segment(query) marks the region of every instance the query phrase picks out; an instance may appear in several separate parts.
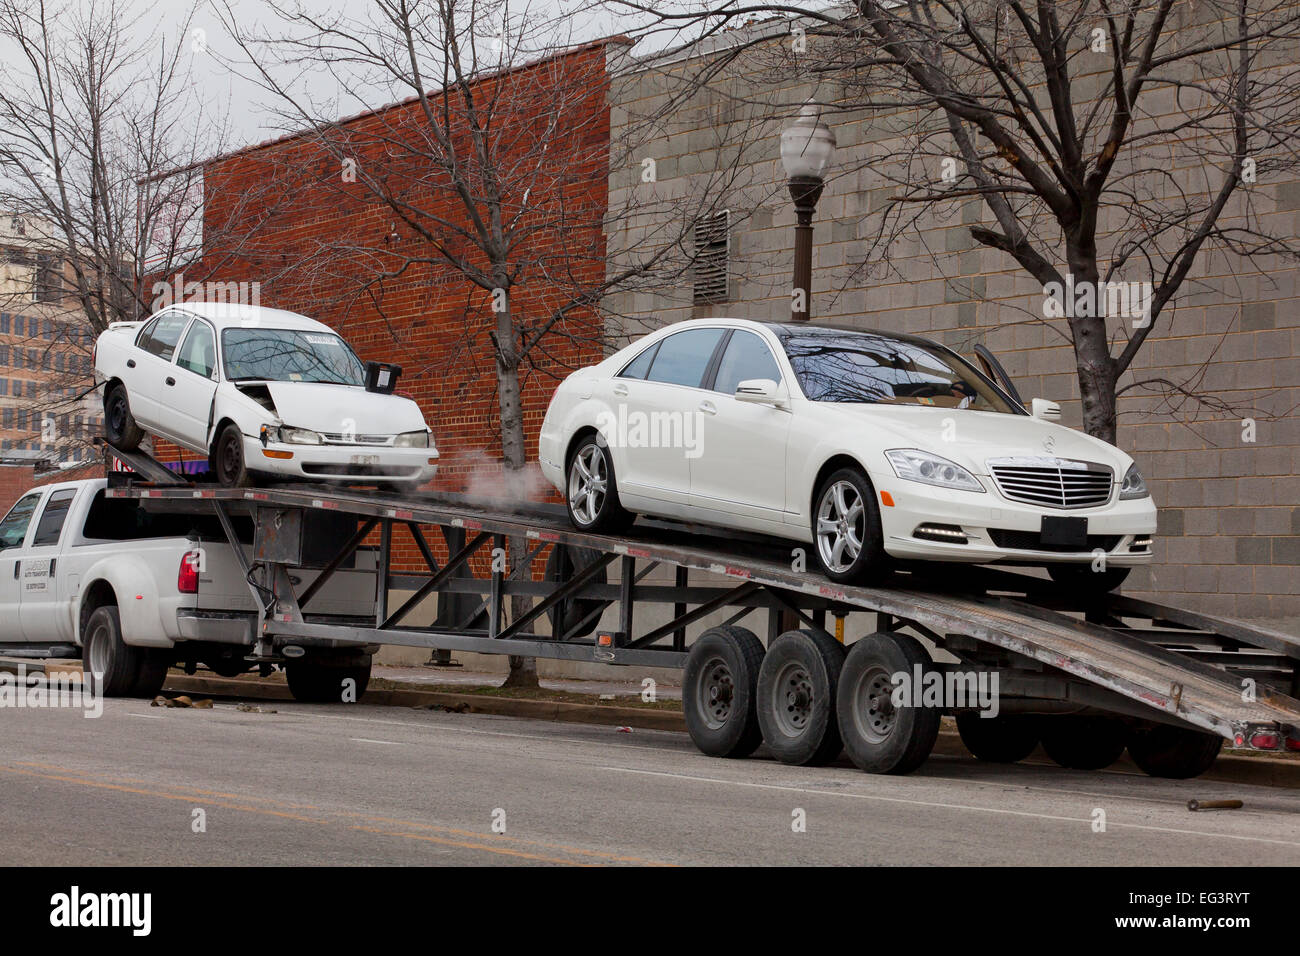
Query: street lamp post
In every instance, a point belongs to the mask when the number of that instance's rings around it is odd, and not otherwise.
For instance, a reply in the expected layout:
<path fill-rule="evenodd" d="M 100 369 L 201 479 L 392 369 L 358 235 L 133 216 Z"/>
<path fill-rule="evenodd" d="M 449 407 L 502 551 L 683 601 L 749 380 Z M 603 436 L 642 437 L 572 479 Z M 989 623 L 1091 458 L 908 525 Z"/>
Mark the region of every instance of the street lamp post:
<path fill-rule="evenodd" d="M 797 218 L 795 242 L 794 283 L 791 299 L 792 320 L 808 322 L 811 312 L 811 299 L 813 215 L 824 186 L 823 175 L 832 158 L 836 145 L 834 133 L 820 118 L 820 108 L 811 102 L 802 107 L 799 117 L 781 134 L 781 156 Z"/>

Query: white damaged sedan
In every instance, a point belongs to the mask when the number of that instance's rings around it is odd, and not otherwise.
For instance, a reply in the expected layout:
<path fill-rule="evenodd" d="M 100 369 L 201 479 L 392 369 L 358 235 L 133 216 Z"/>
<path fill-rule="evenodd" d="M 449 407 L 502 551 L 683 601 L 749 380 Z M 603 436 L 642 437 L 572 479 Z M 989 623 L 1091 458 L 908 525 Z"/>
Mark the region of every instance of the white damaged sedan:
<path fill-rule="evenodd" d="M 145 322 L 114 323 L 96 342 L 94 365 L 97 384 L 104 387 L 106 439 L 124 450 L 136 449 L 146 431 L 208 457 L 210 469 L 224 486 L 247 485 L 254 474 L 309 480 L 418 485 L 435 475 L 438 455 L 422 413 L 415 401 L 392 393 L 401 367 L 361 362 L 345 341 L 326 325 L 289 311 L 233 304 L 187 303 L 166 308 Z"/>
<path fill-rule="evenodd" d="M 810 544 L 825 574 L 837 583 L 870 580 L 897 559 L 1042 565 L 1058 580 L 1094 591 L 1118 587 L 1133 566 L 1150 562 L 1157 510 L 1131 457 L 1103 441 L 1055 423 L 1059 407 L 1036 398 L 1032 415 L 965 359 L 938 343 L 914 336 L 800 324 L 783 325 L 731 319 L 701 319 L 666 326 L 596 365 L 572 373 L 555 392 L 540 432 L 539 455 L 543 473 L 566 497 L 571 522 L 581 530 L 614 533 L 644 514 L 770 534 Z"/>

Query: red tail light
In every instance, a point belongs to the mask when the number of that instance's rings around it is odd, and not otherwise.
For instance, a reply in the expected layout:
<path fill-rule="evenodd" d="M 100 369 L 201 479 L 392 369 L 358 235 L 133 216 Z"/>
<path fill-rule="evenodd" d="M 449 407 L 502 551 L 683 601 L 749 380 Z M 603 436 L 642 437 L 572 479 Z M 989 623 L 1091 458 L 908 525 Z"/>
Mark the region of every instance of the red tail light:
<path fill-rule="evenodd" d="M 177 587 L 179 592 L 185 594 L 197 594 L 199 590 L 199 578 L 200 556 L 197 551 L 192 551 L 182 555 L 178 571 Z"/>
<path fill-rule="evenodd" d="M 1252 748 L 1263 750 L 1274 750 L 1278 749 L 1281 742 L 1280 735 L 1274 732 L 1257 732 L 1250 737 L 1250 744 Z"/>

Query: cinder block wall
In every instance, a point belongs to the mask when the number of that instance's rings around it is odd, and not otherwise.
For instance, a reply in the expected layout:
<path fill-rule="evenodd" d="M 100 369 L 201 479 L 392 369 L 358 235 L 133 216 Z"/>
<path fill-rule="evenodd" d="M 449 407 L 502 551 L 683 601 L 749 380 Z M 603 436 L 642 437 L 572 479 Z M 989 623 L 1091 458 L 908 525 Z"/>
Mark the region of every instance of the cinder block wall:
<path fill-rule="evenodd" d="M 1131 576 L 1127 592 L 1161 596 L 1181 606 L 1232 616 L 1278 618 L 1300 616 L 1300 418 L 1300 311 L 1297 307 L 1297 270 L 1276 256 L 1247 261 L 1202 256 L 1177 299 L 1161 316 L 1123 385 L 1139 377 L 1184 380 L 1209 360 L 1198 390 L 1231 405 L 1231 409 L 1171 408 L 1151 397 L 1121 397 L 1119 443 L 1136 458 L 1162 511 L 1154 565 Z M 993 219 L 979 201 L 954 201 L 929 212 L 890 246 L 890 269 L 872 269 L 864 257 L 885 200 L 895 190 L 876 166 L 920 120 L 914 113 L 871 120 L 847 110 L 828 116 L 839 146 L 818 211 L 814 231 L 813 320 L 930 335 L 967 354 L 980 342 L 998 354 L 1025 397 L 1042 396 L 1062 403 L 1064 423 L 1078 428 L 1081 420 L 1074 360 L 1062 320 L 1042 319 L 1043 289 L 1007 255 L 977 245 L 968 226 Z M 628 59 L 612 84 L 612 136 L 616 142 L 634 128 L 641 141 L 627 164 L 610 171 L 610 208 L 624 208 L 642 194 L 662 204 L 725 183 L 718 205 L 731 209 L 730 301 L 703 306 L 693 304 L 689 279 L 608 301 L 610 335 L 627 337 L 643 328 L 705 315 L 785 320 L 789 315 L 794 216 L 779 158 L 779 132 L 809 97 L 837 103 L 835 88 L 775 76 L 744 56 L 695 88 L 703 61 L 696 50 L 658 61 Z M 1250 187 L 1249 200 L 1283 236 L 1300 235 L 1300 181 L 1263 180 Z M 653 215 L 621 223 L 628 244 L 657 227 Z M 656 182 L 646 183 L 637 156 L 655 159 Z M 657 134 L 646 137 L 643 124 L 656 116 Z M 666 111 L 665 105 L 689 89 L 691 94 Z"/>

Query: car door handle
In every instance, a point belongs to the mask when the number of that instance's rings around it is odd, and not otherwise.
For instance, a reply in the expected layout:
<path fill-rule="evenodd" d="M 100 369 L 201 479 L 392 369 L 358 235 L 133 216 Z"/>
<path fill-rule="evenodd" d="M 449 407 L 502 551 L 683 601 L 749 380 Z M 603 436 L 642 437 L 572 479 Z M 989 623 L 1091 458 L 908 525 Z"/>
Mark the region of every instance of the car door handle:
<path fill-rule="evenodd" d="M 128 359 L 125 365 L 129 368 L 136 368 L 136 361 L 133 359 Z"/>
<path fill-rule="evenodd" d="M 19 560 L 15 560 L 14 565 L 14 571 L 13 575 L 14 579 L 18 579 L 19 575 L 21 562 Z"/>
<path fill-rule="evenodd" d="M 175 386 L 175 377 L 167 377 L 165 380 L 165 384 L 168 386 Z"/>
<path fill-rule="evenodd" d="M 627 386 L 619 384 L 612 387 L 613 394 L 620 396 L 628 396 L 628 391 Z"/>
<path fill-rule="evenodd" d="M 716 415 L 717 410 L 713 402 L 706 400 L 700 402 L 699 406 L 699 410 L 704 413 L 710 415 Z"/>

